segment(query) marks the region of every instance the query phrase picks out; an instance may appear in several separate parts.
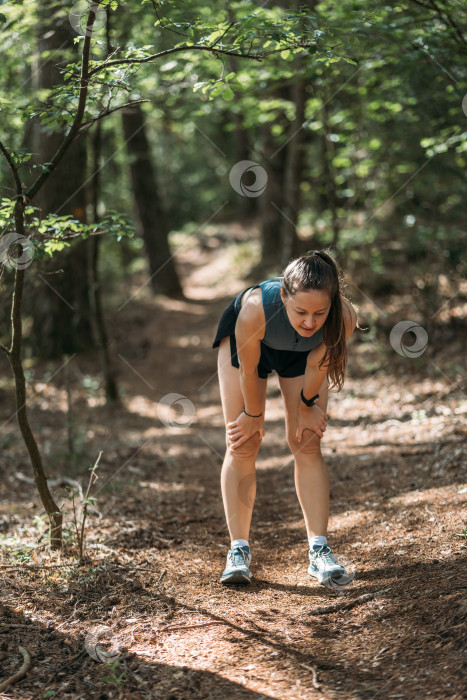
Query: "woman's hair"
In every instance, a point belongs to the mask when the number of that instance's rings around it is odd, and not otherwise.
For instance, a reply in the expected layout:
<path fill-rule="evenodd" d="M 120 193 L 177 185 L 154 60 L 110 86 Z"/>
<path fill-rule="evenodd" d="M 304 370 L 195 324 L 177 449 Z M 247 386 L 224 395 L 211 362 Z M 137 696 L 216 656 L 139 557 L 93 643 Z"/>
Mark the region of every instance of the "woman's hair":
<path fill-rule="evenodd" d="M 342 307 L 341 275 L 338 267 L 332 256 L 326 251 L 312 251 L 306 255 L 292 261 L 283 272 L 282 288 L 286 297 L 294 297 L 298 291 L 323 290 L 329 293 L 331 301 L 330 311 L 322 328 L 324 343 L 326 347 L 326 353 L 319 366 L 327 365 L 327 371 L 331 387 L 336 387 L 339 392 L 344 382 L 347 357 L 345 330 Z"/>

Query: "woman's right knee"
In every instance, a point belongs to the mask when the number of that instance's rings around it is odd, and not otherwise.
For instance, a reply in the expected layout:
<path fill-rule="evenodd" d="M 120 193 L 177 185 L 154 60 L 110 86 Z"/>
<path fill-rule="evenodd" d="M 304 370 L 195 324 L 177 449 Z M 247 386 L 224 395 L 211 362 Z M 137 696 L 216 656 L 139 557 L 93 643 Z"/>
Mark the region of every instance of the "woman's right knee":
<path fill-rule="evenodd" d="M 259 433 L 257 432 L 247 440 L 241 445 L 234 449 L 231 447 L 232 443 L 227 436 L 227 449 L 230 455 L 234 457 L 249 458 L 253 458 L 257 456 L 262 440 Z"/>

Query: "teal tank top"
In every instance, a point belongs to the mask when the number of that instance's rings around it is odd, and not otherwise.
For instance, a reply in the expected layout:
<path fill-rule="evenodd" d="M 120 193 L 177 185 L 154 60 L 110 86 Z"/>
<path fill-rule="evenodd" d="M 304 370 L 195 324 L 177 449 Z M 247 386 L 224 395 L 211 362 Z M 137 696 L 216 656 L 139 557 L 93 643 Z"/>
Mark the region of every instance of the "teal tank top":
<path fill-rule="evenodd" d="M 310 337 L 304 337 L 298 334 L 290 323 L 283 303 L 280 294 L 282 283 L 282 278 L 278 277 L 266 281 L 242 291 L 235 299 L 235 307 L 238 313 L 241 307 L 241 299 L 244 293 L 250 289 L 261 288 L 263 307 L 265 313 L 266 327 L 265 335 L 261 342 L 272 349 L 289 351 L 308 352 L 323 343 L 322 328 Z"/>

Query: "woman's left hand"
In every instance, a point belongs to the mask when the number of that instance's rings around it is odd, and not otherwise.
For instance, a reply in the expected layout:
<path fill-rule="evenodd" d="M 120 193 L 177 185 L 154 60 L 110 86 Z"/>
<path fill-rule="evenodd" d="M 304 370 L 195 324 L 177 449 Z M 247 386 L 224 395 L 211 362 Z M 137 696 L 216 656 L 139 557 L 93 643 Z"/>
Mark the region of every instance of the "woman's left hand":
<path fill-rule="evenodd" d="M 327 426 L 327 414 L 316 404 L 310 408 L 301 403 L 298 408 L 297 425 L 296 437 L 298 442 L 301 442 L 303 435 L 303 431 L 307 429 L 316 433 L 320 439 L 322 438 Z"/>

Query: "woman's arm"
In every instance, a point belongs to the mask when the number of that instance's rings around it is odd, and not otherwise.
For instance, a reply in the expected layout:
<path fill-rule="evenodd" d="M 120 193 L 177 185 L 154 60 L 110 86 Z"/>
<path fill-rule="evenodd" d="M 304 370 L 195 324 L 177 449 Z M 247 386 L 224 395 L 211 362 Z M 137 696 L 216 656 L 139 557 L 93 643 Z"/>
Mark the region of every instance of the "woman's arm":
<path fill-rule="evenodd" d="M 238 317 L 235 331 L 240 370 L 240 386 L 244 401 L 244 411 L 235 420 L 227 425 L 227 430 L 233 449 L 237 448 L 258 431 L 262 439 L 264 435 L 264 423 L 262 393 L 260 389 L 260 380 L 257 370 L 261 352 L 261 340 L 264 336 L 265 330 L 265 320 L 261 297 L 251 293 L 246 304 L 242 308 Z"/>
<path fill-rule="evenodd" d="M 326 350 L 324 343 L 323 343 L 309 353 L 304 378 L 303 393 L 306 399 L 310 399 L 318 394 L 320 388 L 327 376 L 327 367 L 324 365 L 320 366 L 321 361 L 324 357 Z M 317 434 L 319 438 L 322 438 L 326 429 L 327 417 L 324 411 L 316 404 L 309 408 L 300 398 L 298 407 L 297 430 L 296 435 L 298 442 L 301 442 L 304 430 L 308 429 L 313 431 Z"/>
<path fill-rule="evenodd" d="M 264 337 L 265 327 L 264 310 L 251 297 L 241 310 L 236 325 L 236 339 L 240 370 L 240 385 L 244 400 L 244 407 L 246 412 L 253 415 L 257 415 L 262 412 L 262 406 L 259 388 L 259 378 L 257 370 L 261 352 L 261 338 Z"/>
<path fill-rule="evenodd" d="M 317 394 L 326 376 L 327 370 L 326 365 L 319 366 L 324 357 L 326 350 L 324 343 L 323 343 L 309 353 L 304 378 L 304 384 L 303 391 L 305 398 L 310 399 Z M 326 416 L 319 406 L 308 407 L 300 399 L 297 435 L 297 439 L 300 441 L 305 428 L 312 430 L 322 439 L 326 425 Z M 342 304 L 343 316 L 346 340 L 352 335 L 357 323 L 357 316 L 355 310 L 351 304 L 346 298 L 342 298 Z"/>

